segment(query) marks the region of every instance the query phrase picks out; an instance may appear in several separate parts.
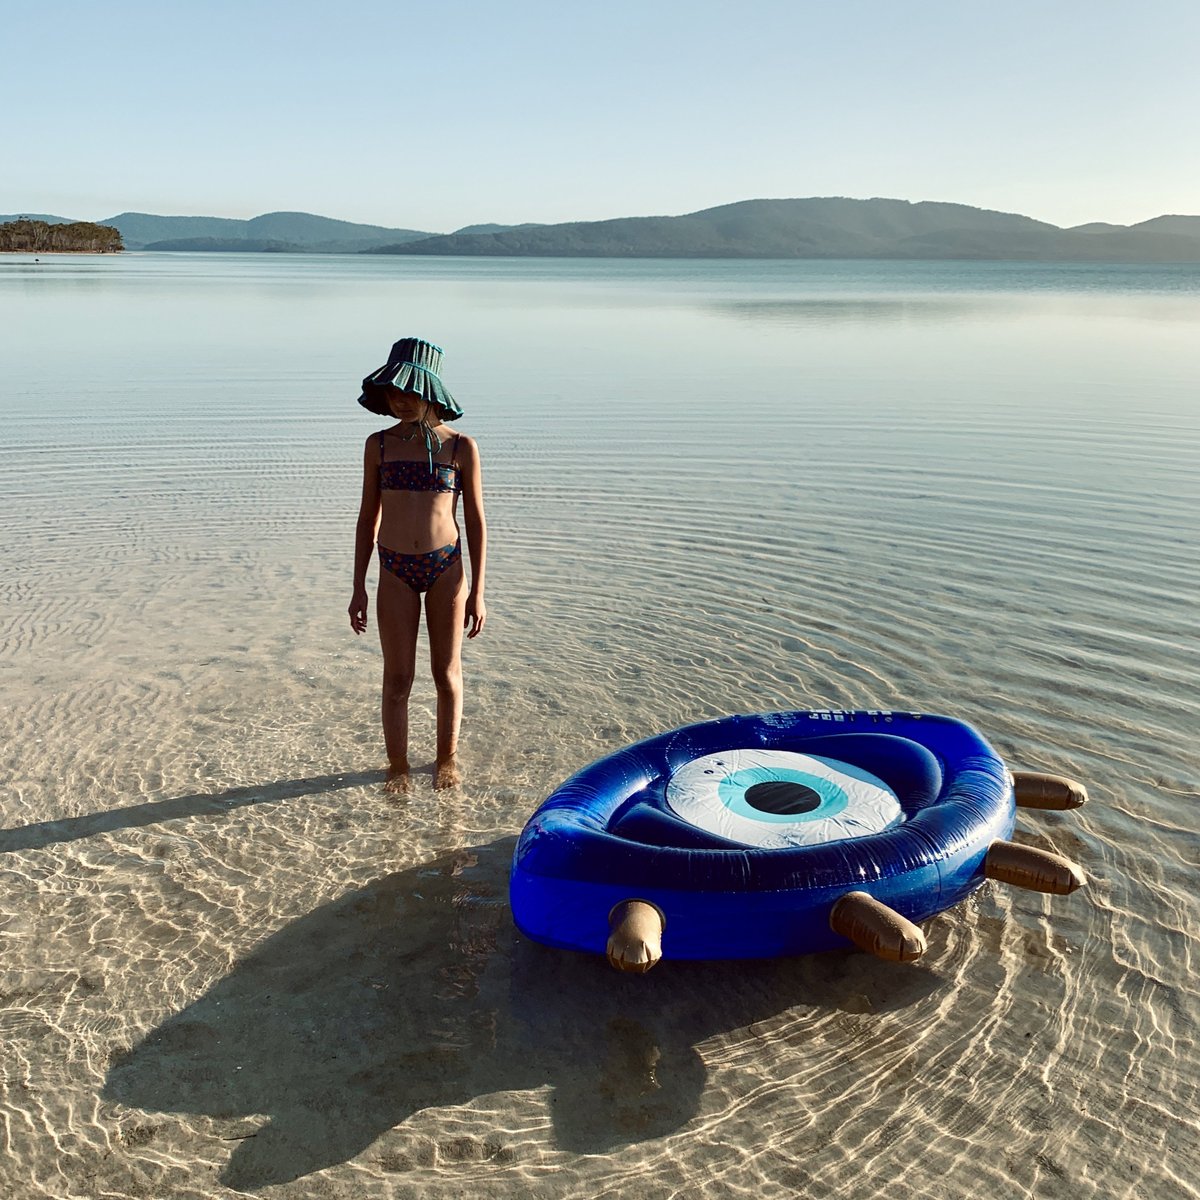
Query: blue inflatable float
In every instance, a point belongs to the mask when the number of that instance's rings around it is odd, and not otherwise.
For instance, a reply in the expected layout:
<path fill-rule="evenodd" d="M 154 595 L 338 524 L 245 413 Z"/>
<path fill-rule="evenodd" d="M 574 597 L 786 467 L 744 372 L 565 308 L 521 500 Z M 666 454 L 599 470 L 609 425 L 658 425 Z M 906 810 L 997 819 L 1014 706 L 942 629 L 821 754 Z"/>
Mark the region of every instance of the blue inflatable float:
<path fill-rule="evenodd" d="M 659 959 L 750 958 L 816 952 L 854 943 L 889 959 L 918 958 L 926 945 L 917 924 L 959 902 L 991 877 L 1050 892 L 1070 892 L 1083 881 L 1078 868 L 1057 856 L 1010 843 L 1019 792 L 1004 762 L 970 725 L 947 717 L 891 712 L 798 711 L 726 718 L 687 726 L 629 746 L 585 767 L 555 790 L 527 823 L 515 851 L 509 891 L 514 919 L 524 935 L 549 946 L 604 954 L 621 969 L 643 971 Z M 1087 797 L 1082 788 L 1058 777 L 1026 775 L 1019 778 L 1030 807 L 1073 808 Z"/>

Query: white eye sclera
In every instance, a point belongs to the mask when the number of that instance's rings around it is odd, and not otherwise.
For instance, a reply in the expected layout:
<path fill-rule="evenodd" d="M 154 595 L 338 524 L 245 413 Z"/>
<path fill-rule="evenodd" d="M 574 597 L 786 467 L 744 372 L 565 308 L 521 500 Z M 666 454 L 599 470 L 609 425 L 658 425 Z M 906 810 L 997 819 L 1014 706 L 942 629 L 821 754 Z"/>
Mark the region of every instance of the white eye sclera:
<path fill-rule="evenodd" d="M 903 822 L 903 812 L 895 793 L 878 777 L 858 767 L 834 759 L 776 750 L 741 749 L 703 756 L 687 763 L 674 772 L 666 788 L 666 803 L 674 813 L 696 827 L 749 846 L 772 848 L 817 844 L 879 833 Z"/>

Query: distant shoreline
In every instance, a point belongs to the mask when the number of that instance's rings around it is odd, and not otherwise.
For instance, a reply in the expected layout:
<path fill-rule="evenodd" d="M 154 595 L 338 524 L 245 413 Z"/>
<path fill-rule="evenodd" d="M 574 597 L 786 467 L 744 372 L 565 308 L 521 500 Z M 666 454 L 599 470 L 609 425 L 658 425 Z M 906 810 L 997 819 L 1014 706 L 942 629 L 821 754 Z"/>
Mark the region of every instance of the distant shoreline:
<path fill-rule="evenodd" d="M 671 255 L 525 254 L 426 254 L 411 256 L 435 262 L 501 262 L 602 264 L 639 263 L 683 264 L 793 264 L 814 267 L 850 264 L 863 267 L 892 266 L 899 268 L 931 267 L 1061 269 L 1076 268 L 1200 271 L 1200 259 L 1178 260 L 1119 258 L 1091 258 L 969 257 L 913 258 L 837 255 L 804 257 L 755 255 Z M 316 252 L 307 250 L 285 253 L 266 251 L 176 251 L 137 249 L 116 252 L 84 251 L 0 251 L 0 256 L 29 258 L 42 264 L 57 257 L 79 256 L 138 258 L 145 254 L 197 258 L 296 260 L 344 258 L 359 261 L 376 257 L 402 257 L 398 255 L 375 255 L 362 251 Z"/>

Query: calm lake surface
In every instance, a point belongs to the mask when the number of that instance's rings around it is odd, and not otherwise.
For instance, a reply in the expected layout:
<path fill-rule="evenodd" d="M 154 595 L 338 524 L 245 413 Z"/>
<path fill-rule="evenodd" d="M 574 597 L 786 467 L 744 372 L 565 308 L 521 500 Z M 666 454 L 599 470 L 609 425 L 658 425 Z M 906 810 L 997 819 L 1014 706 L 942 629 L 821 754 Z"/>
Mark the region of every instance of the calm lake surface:
<path fill-rule="evenodd" d="M 1200 1174 L 1198 803 L 1200 796 L 1200 268 L 1029 264 L 496 260 L 148 254 L 0 259 L 0 905 L 3 1155 L 0 1188 L 5 1196 L 551 1197 L 1197 1197 Z M 626 742 L 700 718 L 779 708 L 872 708 L 950 713 L 977 724 L 1014 769 L 1054 770 L 1086 781 L 1093 803 L 1076 814 L 1021 814 L 1018 839 L 1074 857 L 1090 875 L 1087 890 L 1055 900 L 991 884 L 926 927 L 931 949 L 915 967 L 895 967 L 851 953 L 763 963 L 664 964 L 642 980 L 618 977 L 599 961 L 534 948 L 512 931 L 505 887 L 514 838 L 533 809 L 571 771 Z M 413 700 L 414 793 L 399 805 L 382 796 L 376 632 L 355 640 L 346 620 L 363 439 L 384 423 L 357 407 L 358 382 L 403 334 L 445 346 L 444 376 L 483 452 L 491 543 L 488 630 L 465 649 L 464 789 L 432 793 L 433 686 L 419 679 Z"/>

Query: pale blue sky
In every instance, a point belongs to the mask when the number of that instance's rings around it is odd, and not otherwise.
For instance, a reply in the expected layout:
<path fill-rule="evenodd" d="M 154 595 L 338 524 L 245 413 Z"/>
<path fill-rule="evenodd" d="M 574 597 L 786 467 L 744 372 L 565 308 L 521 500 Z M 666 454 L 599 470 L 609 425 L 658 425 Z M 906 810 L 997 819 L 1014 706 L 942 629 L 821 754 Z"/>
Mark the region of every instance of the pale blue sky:
<path fill-rule="evenodd" d="M 686 212 L 746 198 L 833 195 L 946 200 L 1018 212 L 1065 226 L 1095 220 L 1131 223 L 1166 212 L 1200 214 L 1200 5 L 1194 0 L 1006 0 L 1005 4 L 958 0 L 775 0 L 576 3 L 572 0 L 397 2 L 320 0 L 67 3 L 8 5 L 0 25 L 0 109 L 6 116 L 0 175 L 0 212 L 44 212 L 95 220 L 124 210 L 245 217 L 287 208 L 375 224 L 442 231 L 477 222 L 555 221 Z"/>

